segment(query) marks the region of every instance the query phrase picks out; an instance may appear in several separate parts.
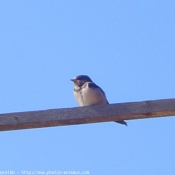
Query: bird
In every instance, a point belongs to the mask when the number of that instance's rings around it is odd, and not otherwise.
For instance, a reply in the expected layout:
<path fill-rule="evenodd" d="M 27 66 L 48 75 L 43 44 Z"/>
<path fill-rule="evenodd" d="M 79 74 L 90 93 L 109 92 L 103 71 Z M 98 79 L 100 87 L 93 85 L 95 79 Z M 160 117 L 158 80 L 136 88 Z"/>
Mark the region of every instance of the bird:
<path fill-rule="evenodd" d="M 109 103 L 106 97 L 105 93 L 99 86 L 95 84 L 89 76 L 85 75 L 79 75 L 70 80 L 73 81 L 74 85 L 74 95 L 76 100 L 80 106 L 87 106 L 94 105 L 105 104 L 109 104 Z M 116 121 L 116 122 L 127 126 L 127 123 L 123 120 L 119 121 Z"/>

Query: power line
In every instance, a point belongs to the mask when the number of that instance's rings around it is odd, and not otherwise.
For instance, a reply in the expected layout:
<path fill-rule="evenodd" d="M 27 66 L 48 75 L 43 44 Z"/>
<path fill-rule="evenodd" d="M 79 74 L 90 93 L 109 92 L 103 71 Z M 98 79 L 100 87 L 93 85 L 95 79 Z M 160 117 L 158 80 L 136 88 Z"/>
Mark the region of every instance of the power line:
<path fill-rule="evenodd" d="M 68 125 L 80 124 L 84 124 L 102 122 L 125 120 L 139 119 L 148 118 L 160 117 L 171 116 L 175 115 L 175 98 L 173 99 L 153 100 L 149 101 L 135 102 L 122 103 L 102 105 L 98 105 L 82 107 L 69 108 L 57 109 L 42 110 L 38 111 L 20 112 L 14 113 L 0 114 L 0 131 L 15 130 L 22 129 L 37 128 Z"/>

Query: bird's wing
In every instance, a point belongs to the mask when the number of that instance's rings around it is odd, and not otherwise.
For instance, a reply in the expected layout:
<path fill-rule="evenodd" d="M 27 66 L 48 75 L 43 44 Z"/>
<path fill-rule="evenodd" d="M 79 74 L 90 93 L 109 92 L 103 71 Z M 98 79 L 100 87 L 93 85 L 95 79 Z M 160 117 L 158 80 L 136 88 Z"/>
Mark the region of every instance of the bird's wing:
<path fill-rule="evenodd" d="M 105 97 L 108 104 L 109 102 L 107 100 L 105 93 L 99 86 L 92 82 L 89 82 L 88 85 L 89 88 L 96 89 L 100 90 Z"/>
<path fill-rule="evenodd" d="M 108 102 L 104 91 L 98 86 L 94 83 L 93 82 L 89 82 L 91 83 L 88 83 L 88 87 L 94 89 L 99 89 L 105 97 L 108 104 L 110 103 Z M 116 122 L 127 126 L 127 123 L 123 120 L 119 121 L 116 121 Z"/>

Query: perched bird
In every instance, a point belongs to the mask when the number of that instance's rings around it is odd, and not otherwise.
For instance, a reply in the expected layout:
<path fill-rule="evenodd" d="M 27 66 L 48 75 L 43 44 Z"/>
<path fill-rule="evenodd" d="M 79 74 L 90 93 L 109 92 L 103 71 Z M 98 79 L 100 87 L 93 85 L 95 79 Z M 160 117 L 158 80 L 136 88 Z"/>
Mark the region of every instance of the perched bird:
<path fill-rule="evenodd" d="M 109 104 L 106 97 L 105 92 L 91 80 L 91 78 L 86 75 L 81 75 L 74 77 L 74 78 L 70 80 L 73 81 L 74 85 L 74 95 L 76 100 L 80 106 L 86 106 L 100 104 Z M 123 124 L 127 126 L 127 123 L 124 121 L 115 121 L 121 124 Z"/>

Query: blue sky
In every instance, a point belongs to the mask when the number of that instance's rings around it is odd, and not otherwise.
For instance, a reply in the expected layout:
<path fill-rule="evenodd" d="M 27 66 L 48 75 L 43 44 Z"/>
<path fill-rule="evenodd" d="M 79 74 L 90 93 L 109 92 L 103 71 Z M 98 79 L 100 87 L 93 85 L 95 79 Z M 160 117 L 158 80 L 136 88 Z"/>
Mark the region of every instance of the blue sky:
<path fill-rule="evenodd" d="M 21 1 L 0 0 L 0 76 L 1 84 L 0 113 L 50 109 L 55 108 L 68 108 L 78 106 L 73 96 L 73 85 L 70 79 L 78 74 L 87 74 L 105 91 L 109 102 L 114 103 L 150 100 L 169 98 L 174 98 L 175 76 L 175 2 L 171 0 L 167 1 L 148 0 L 144 1 L 105 1 L 55 0 Z M 91 175 L 121 174 L 126 175 L 152 175 L 161 174 L 175 175 L 175 138 L 174 117 L 160 118 L 128 121 L 128 127 L 111 122 L 70 126 L 0 132 L 0 170 L 10 170 L 21 173 L 21 171 L 71 171 L 89 171 Z"/>

